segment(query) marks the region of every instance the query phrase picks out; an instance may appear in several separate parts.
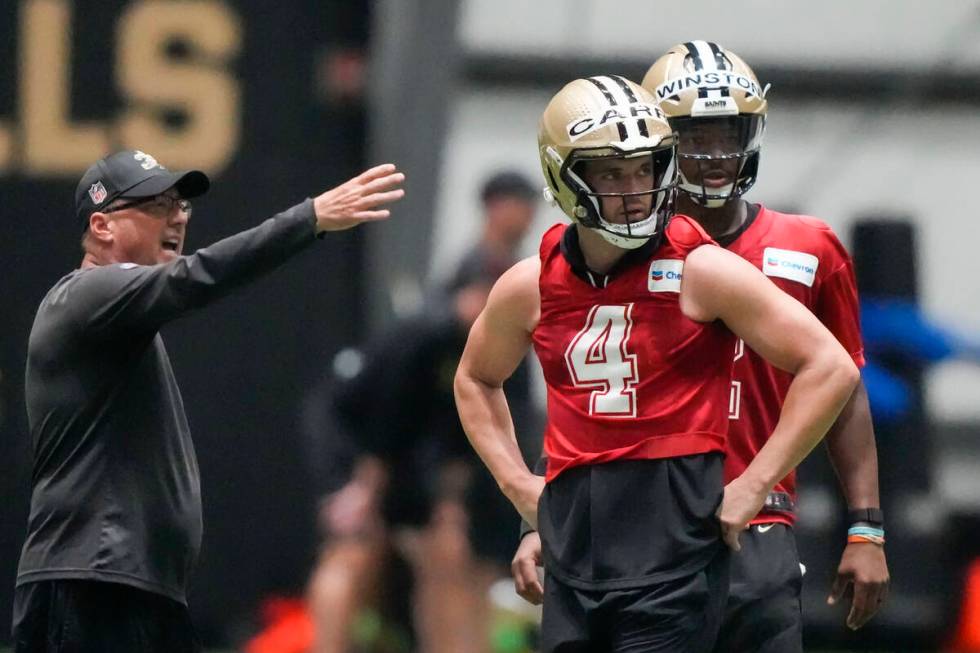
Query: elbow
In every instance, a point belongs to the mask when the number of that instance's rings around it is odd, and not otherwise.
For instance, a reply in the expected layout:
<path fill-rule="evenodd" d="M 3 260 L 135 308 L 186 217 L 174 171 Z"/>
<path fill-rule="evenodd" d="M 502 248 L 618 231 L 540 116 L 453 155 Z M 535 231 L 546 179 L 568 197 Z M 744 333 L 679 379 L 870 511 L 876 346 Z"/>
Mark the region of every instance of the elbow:
<path fill-rule="evenodd" d="M 858 385 L 861 379 L 860 372 L 853 360 L 835 340 L 833 344 L 814 350 L 810 359 L 803 367 L 825 388 L 844 400 L 849 398 Z M 796 373 L 802 373 L 802 369 Z"/>
<path fill-rule="evenodd" d="M 861 379 L 860 371 L 854 361 L 842 348 L 836 358 L 834 377 L 839 380 L 842 390 L 846 397 L 850 397 L 859 384 Z"/>
<path fill-rule="evenodd" d="M 473 395 L 473 391 L 477 380 L 467 368 L 464 363 L 460 363 L 456 371 L 453 382 L 453 390 L 457 408 Z"/>
<path fill-rule="evenodd" d="M 459 365 L 454 375 L 453 386 L 454 395 L 457 405 L 459 404 L 465 393 L 465 389 L 467 378 L 462 365 Z"/>

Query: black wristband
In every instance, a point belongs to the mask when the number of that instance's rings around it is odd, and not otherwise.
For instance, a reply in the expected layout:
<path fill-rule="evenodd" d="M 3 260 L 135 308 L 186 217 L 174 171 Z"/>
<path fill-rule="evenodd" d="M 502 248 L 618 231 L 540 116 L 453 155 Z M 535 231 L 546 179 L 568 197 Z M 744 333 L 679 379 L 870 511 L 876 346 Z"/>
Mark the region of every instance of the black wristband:
<path fill-rule="evenodd" d="M 880 527 L 884 525 L 882 509 L 876 508 L 862 508 L 860 509 L 852 509 L 848 511 L 848 519 L 850 524 L 861 522 L 871 524 Z"/>

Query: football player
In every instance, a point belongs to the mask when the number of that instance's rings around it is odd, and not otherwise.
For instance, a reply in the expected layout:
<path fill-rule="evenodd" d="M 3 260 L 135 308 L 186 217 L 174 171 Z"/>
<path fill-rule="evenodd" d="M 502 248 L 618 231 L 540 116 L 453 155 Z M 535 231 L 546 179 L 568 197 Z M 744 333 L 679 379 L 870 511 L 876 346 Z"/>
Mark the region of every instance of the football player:
<path fill-rule="evenodd" d="M 864 365 L 854 270 L 849 255 L 829 227 L 814 217 L 782 214 L 742 198 L 756 180 L 768 106 L 764 91 L 752 70 L 736 54 L 710 42 L 694 41 L 674 46 L 649 69 L 642 85 L 653 94 L 678 137 L 679 194 L 676 200 L 676 212 L 692 217 L 721 245 L 751 262 L 785 291 L 811 310 L 840 341 L 858 366 Z M 733 558 L 731 591 L 718 646 L 727 651 L 802 652 L 801 573 L 793 530 L 796 496 L 795 472 L 778 482 L 743 538 L 742 552 Z M 833 604 L 849 593 L 852 601 L 845 623 L 857 630 L 872 617 L 886 598 L 889 578 L 883 547 L 884 535 L 879 501 L 876 449 L 866 391 L 862 383 L 847 404 L 825 440 L 850 511 L 849 535 L 828 600 Z M 730 423 L 725 466 L 726 482 L 737 477 L 762 447 L 776 424 L 791 378 L 738 341 L 730 399 Z M 531 601 L 541 599 L 533 564 L 540 558 L 538 538 L 532 534 L 524 538 L 512 566 L 519 592 Z"/>
<path fill-rule="evenodd" d="M 675 136 L 649 93 L 621 77 L 605 76 L 572 81 L 553 97 L 542 117 L 538 146 L 549 195 L 574 223 L 554 225 L 543 237 L 538 255 L 519 262 L 496 283 L 485 309 L 474 325 L 456 375 L 456 402 L 466 434 L 503 491 L 526 520 L 540 527 L 547 562 L 541 644 L 544 651 L 708 651 L 713 646 L 728 589 L 726 544 L 738 550 L 739 534 L 762 507 L 775 486 L 824 436 L 860 378 L 850 355 L 814 316 L 743 259 L 715 245 L 696 221 L 679 215 L 667 222 L 676 178 Z M 723 456 L 735 345 L 738 338 L 788 374 L 790 387 L 772 435 L 737 479 L 723 485 Z M 544 447 L 548 466 L 544 479 L 529 472 L 519 451 L 502 386 L 532 344 L 541 362 L 549 395 Z"/>

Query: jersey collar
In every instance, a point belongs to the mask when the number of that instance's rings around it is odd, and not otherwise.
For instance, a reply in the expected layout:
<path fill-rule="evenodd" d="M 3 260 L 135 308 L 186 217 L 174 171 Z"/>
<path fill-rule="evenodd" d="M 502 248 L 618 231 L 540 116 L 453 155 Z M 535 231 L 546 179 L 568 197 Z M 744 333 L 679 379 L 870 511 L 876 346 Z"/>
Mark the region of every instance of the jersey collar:
<path fill-rule="evenodd" d="M 605 275 L 590 270 L 586 264 L 580 247 L 578 231 L 574 224 L 568 224 L 563 232 L 560 244 L 561 253 L 570 266 L 574 274 L 587 283 L 597 288 L 605 288 L 612 280 L 616 276 L 633 265 L 648 260 L 650 256 L 661 244 L 663 231 L 666 225 L 661 229 L 647 242 L 639 248 L 627 251 Z"/>
<path fill-rule="evenodd" d="M 716 238 L 715 241 L 722 247 L 727 248 L 731 245 L 744 233 L 748 230 L 755 221 L 761 212 L 761 205 L 752 203 L 747 203 L 747 216 L 743 223 L 735 230 L 729 233 Z"/>

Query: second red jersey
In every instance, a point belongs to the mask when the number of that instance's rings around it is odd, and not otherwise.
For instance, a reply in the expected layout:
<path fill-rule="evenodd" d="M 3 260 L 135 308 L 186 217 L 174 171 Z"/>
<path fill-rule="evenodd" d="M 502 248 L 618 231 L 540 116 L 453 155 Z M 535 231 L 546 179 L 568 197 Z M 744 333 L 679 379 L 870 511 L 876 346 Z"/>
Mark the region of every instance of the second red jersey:
<path fill-rule="evenodd" d="M 547 423 L 544 441 L 548 482 L 571 467 L 629 459 L 655 459 L 723 451 L 728 419 L 728 401 L 735 337 L 722 323 L 695 323 L 680 312 L 679 296 L 684 260 L 693 249 L 712 241 L 692 219 L 678 215 L 669 222 L 659 247 L 613 276 L 598 282 L 594 277 L 582 278 L 563 254 L 561 244 L 566 225 L 554 225 L 542 238 L 540 284 L 541 316 L 532 338 L 547 384 Z"/>
<path fill-rule="evenodd" d="M 760 206 L 754 220 L 726 247 L 759 268 L 778 286 L 810 309 L 838 339 L 860 368 L 864 364 L 856 283 L 851 258 L 832 230 L 824 223 L 812 217 L 779 213 Z M 740 476 L 775 428 L 792 376 L 769 364 L 739 340 L 735 347 L 734 366 L 729 404 L 729 430 L 725 466 L 725 482 Z M 793 512 L 765 511 L 752 523 L 779 522 L 793 524 Z M 794 471 L 776 486 L 775 491 L 784 493 L 796 502 L 796 480 Z"/>

